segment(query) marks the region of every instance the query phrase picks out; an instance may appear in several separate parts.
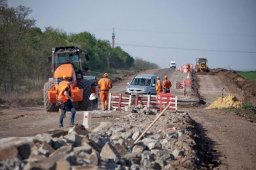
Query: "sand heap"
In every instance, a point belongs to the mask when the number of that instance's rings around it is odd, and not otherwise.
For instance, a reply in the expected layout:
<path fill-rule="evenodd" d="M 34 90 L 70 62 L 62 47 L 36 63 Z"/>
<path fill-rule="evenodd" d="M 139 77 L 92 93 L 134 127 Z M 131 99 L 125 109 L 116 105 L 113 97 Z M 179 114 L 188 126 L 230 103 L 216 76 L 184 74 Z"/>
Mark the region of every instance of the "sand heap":
<path fill-rule="evenodd" d="M 216 109 L 229 108 L 240 108 L 242 106 L 242 102 L 239 101 L 235 96 L 229 95 L 228 96 L 221 98 L 223 97 L 221 97 L 216 100 L 211 104 L 207 107 L 205 108 L 208 109 L 213 109 L 218 108 Z"/>

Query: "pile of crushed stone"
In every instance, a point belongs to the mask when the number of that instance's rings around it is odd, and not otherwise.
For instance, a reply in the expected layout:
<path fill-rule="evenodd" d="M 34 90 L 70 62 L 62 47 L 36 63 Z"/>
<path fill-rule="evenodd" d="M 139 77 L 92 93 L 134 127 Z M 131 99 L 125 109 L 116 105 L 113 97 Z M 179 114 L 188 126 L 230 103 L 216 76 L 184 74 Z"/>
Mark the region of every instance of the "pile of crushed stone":
<path fill-rule="evenodd" d="M 137 113 L 133 113 L 116 118 L 110 122 L 103 122 L 91 131 L 86 130 L 83 125 L 78 124 L 70 129 L 54 129 L 45 133 L 30 137 L 13 137 L 0 139 L 0 169 L 68 169 L 78 170 L 79 169 L 129 169 L 133 170 L 146 169 L 198 169 L 201 161 L 197 156 L 196 145 L 195 139 L 199 136 L 196 133 L 194 124 L 188 113 L 180 113 L 166 112 L 146 134 L 135 145 L 134 142 L 147 126 L 155 119 L 156 115 L 148 115 Z"/>
<path fill-rule="evenodd" d="M 240 108 L 242 106 L 242 102 L 239 101 L 235 96 L 229 95 L 228 96 L 221 98 L 223 97 L 221 97 L 216 100 L 211 104 L 207 107 L 205 108 L 208 109 L 215 109 L 230 108 Z"/>

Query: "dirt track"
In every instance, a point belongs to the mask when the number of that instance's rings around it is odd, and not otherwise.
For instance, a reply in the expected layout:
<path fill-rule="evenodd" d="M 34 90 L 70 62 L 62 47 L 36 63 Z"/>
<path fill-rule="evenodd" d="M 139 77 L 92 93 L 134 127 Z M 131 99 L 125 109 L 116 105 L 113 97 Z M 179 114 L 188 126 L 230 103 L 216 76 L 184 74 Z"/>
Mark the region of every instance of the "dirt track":
<path fill-rule="evenodd" d="M 255 169 L 256 165 L 256 124 L 247 121 L 243 118 L 224 110 L 206 110 L 202 107 L 180 108 L 180 109 L 188 111 L 190 115 L 209 139 L 209 147 L 213 153 L 221 162 L 219 166 L 220 169 Z M 0 138 L 12 136 L 29 136 L 44 132 L 52 128 L 56 128 L 56 121 L 59 117 L 57 113 L 48 113 L 43 110 L 43 107 L 37 106 L 39 107 L 19 108 L 8 109 L 4 110 L 0 110 Z M 200 87 L 199 92 L 205 100 L 207 104 L 211 103 L 212 101 L 221 96 L 222 88 L 224 88 L 224 94 L 230 93 L 235 94 L 239 98 L 243 97 L 241 93 L 232 86 L 229 86 L 229 82 L 224 82 L 220 75 L 205 74 L 198 77 Z M 172 82 L 175 82 L 174 78 L 180 78 L 179 73 L 175 72 L 173 74 L 167 69 L 156 71 L 151 71 L 161 76 L 167 74 L 172 77 Z M 100 121 L 111 120 L 111 117 L 120 116 L 117 114 L 113 115 L 109 113 L 104 113 L 101 118 L 97 116 L 93 118 L 94 126 Z M 124 88 L 131 77 L 129 77 L 122 82 L 115 84 L 114 91 L 119 91 Z M 77 113 L 77 121 L 81 123 L 82 121 L 82 113 Z M 178 95 L 182 94 L 173 87 L 173 93 Z M 68 125 L 69 114 L 65 120 L 65 124 Z"/>
<path fill-rule="evenodd" d="M 213 154 L 217 155 L 221 162 L 220 169 L 254 169 L 256 166 L 256 124 L 245 120 L 238 116 L 231 113 L 220 110 L 207 110 L 200 108 L 190 110 L 190 115 L 197 123 L 201 125 L 202 129 L 207 135 L 211 140 L 213 150 L 217 150 Z"/>
<path fill-rule="evenodd" d="M 49 113 L 44 110 L 43 106 L 38 106 L 34 107 L 22 107 L 7 109 L 0 110 L 0 138 L 18 136 L 16 137 L 31 136 L 48 131 L 49 129 L 53 129 L 57 127 L 57 121 L 59 118 L 59 114 L 55 112 L 49 112 Z M 127 84 L 134 76 L 129 76 L 124 78 L 123 77 L 123 81 L 115 83 L 113 89 L 112 87 L 111 92 L 123 92 Z M 100 121 L 105 121 L 114 116 L 121 116 L 119 115 L 113 115 L 106 111 L 106 114 L 100 114 L 102 118 L 96 115 L 93 121 L 93 126 L 96 126 Z M 82 123 L 83 116 L 83 112 L 77 112 L 76 117 L 76 123 Z M 69 123 L 69 112 L 64 120 L 64 126 L 68 127 Z M 149 70 L 145 73 L 155 73 L 157 70 Z"/>
<path fill-rule="evenodd" d="M 256 124 L 248 121 L 234 114 L 227 110 L 207 110 L 203 108 L 192 108 L 194 109 L 189 109 L 190 115 L 200 126 L 202 131 L 207 134 L 207 137 L 209 137 L 211 147 L 214 152 L 213 153 L 221 162 L 220 169 L 255 169 L 256 165 Z M 205 74 L 203 75 L 198 75 L 198 79 L 200 87 L 199 92 L 201 96 L 205 99 L 207 105 L 214 101 L 216 99 L 222 96 L 222 92 L 224 95 L 230 94 L 234 95 L 243 101 L 243 93 L 238 87 L 234 86 L 234 82 L 230 82 L 228 78 L 224 79 L 222 74 Z"/>

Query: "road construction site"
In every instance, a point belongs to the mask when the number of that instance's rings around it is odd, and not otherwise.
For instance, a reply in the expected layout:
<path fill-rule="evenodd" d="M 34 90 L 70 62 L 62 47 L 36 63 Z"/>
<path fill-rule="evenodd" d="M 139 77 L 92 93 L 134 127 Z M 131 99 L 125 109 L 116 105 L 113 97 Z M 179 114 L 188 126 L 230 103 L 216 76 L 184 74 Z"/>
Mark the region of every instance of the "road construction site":
<path fill-rule="evenodd" d="M 189 75 L 178 70 L 166 68 L 158 70 L 149 70 L 145 73 L 152 73 L 162 77 L 167 74 L 172 83 L 171 93 L 178 97 L 177 111 L 166 111 L 144 135 L 135 143 L 138 138 L 149 125 L 160 113 L 144 107 L 131 107 L 125 110 L 111 110 L 103 112 L 99 110 L 91 111 L 92 117 L 90 128 L 85 130 L 82 126 L 84 112 L 77 112 L 76 121 L 78 125 L 73 128 L 68 127 L 69 112 L 62 129 L 57 128 L 58 112 L 49 113 L 44 110 L 43 106 L 2 108 L 0 112 L 0 161 L 0 167 L 6 167 L 26 169 L 38 168 L 45 169 L 79 168 L 104 169 L 200 169 L 254 169 L 256 165 L 256 130 L 255 117 L 242 117 L 227 109 L 205 109 L 219 98 L 223 98 L 228 95 L 236 97 L 238 101 L 245 101 L 256 102 L 255 83 L 249 82 L 230 71 L 219 69 L 204 73 L 193 73 Z M 115 83 L 110 93 L 123 93 L 127 84 L 134 76 L 119 78 L 122 80 Z M 176 89 L 176 84 L 182 83 L 185 78 L 192 81 L 191 86 Z"/>

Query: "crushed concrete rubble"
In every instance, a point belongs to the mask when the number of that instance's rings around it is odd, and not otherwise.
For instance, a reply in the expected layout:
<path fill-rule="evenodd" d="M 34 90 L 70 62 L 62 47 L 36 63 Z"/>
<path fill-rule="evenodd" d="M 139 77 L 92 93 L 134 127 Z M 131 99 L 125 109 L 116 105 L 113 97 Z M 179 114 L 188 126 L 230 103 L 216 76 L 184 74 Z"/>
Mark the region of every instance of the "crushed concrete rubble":
<path fill-rule="evenodd" d="M 205 108 L 208 109 L 215 109 L 230 108 L 240 108 L 242 106 L 242 102 L 239 101 L 235 96 L 229 95 L 224 97 L 219 98 L 212 103 L 207 107 Z"/>
<path fill-rule="evenodd" d="M 109 122 L 103 122 L 93 130 L 89 131 L 79 124 L 69 129 L 54 129 L 42 134 L 31 137 L 16 137 L 0 139 L 0 169 L 55 169 L 59 170 L 66 169 L 128 169 L 136 170 L 143 169 L 198 169 L 198 160 L 195 148 L 196 143 L 194 139 L 197 134 L 195 134 L 193 122 L 187 113 L 180 113 L 166 112 L 146 134 L 141 139 L 138 143 L 134 144 L 134 142 L 143 131 L 154 119 L 156 115 L 136 113 L 131 113 L 125 116 L 117 118 Z"/>

